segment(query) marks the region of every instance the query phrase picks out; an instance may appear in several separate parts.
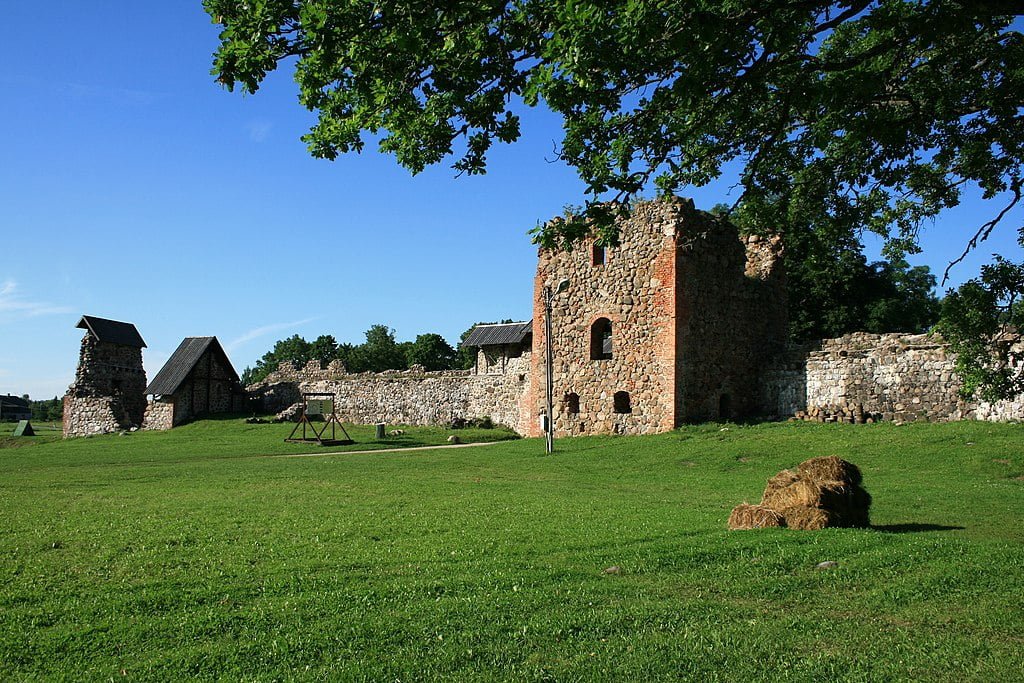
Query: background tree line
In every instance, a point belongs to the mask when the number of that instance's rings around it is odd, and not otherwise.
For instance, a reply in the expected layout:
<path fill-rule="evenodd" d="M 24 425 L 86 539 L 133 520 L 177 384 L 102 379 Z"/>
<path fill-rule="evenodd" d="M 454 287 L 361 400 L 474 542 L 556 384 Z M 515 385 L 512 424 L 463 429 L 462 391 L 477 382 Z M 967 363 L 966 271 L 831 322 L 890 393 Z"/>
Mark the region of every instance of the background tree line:
<path fill-rule="evenodd" d="M 349 372 L 379 372 L 387 370 L 404 370 L 413 365 L 419 365 L 429 371 L 464 369 L 471 368 L 476 357 L 468 350 L 456 350 L 441 335 L 434 333 L 419 334 L 413 341 L 397 342 L 394 330 L 383 324 L 375 324 L 366 331 L 364 342 L 360 344 L 340 343 L 330 334 L 321 335 L 310 343 L 298 334 L 279 341 L 251 367 L 246 367 L 241 376 L 244 386 L 262 380 L 282 362 L 289 361 L 301 368 L 311 360 L 318 360 L 324 365 L 334 360 L 341 360 Z M 460 344 L 471 331 L 472 327 L 461 335 Z"/>
<path fill-rule="evenodd" d="M 27 402 L 32 414 L 32 420 L 50 422 L 58 422 L 62 420 L 63 416 L 63 399 L 56 396 L 54 398 L 45 400 L 32 400 L 28 394 L 24 394 L 20 397 Z"/>

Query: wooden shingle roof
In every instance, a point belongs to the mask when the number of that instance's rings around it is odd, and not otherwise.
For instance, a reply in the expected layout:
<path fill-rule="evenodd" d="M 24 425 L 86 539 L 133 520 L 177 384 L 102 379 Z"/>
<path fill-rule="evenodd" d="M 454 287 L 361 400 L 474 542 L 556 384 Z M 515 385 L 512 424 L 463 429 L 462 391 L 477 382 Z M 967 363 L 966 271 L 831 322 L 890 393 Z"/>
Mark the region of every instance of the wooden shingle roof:
<path fill-rule="evenodd" d="M 527 321 L 503 324 L 482 324 L 475 326 L 462 345 L 479 347 L 483 346 L 498 345 L 521 344 L 532 332 L 532 321 Z"/>
<path fill-rule="evenodd" d="M 27 401 L 20 397 L 12 395 L 0 395 L 0 404 L 24 409 L 28 409 L 29 405 Z"/>
<path fill-rule="evenodd" d="M 84 315 L 75 327 L 88 330 L 98 341 L 107 342 L 140 348 L 146 348 L 146 344 L 134 324 Z"/>
<path fill-rule="evenodd" d="M 223 363 L 237 382 L 239 378 L 216 337 L 186 337 L 157 374 L 146 389 L 145 394 L 166 395 L 172 395 L 176 393 L 208 349 L 220 356 Z"/>

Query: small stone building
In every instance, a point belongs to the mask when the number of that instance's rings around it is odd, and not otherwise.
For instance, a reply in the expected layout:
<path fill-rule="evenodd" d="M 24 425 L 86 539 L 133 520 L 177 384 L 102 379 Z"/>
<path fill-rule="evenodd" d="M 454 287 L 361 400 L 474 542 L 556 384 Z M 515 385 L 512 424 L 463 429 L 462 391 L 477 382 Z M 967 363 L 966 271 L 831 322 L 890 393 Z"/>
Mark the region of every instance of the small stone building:
<path fill-rule="evenodd" d="M 151 397 L 146 408 L 144 428 L 161 430 L 168 429 L 201 416 L 244 411 L 247 399 L 238 375 L 216 337 L 186 337 L 145 390 L 145 394 Z"/>
<path fill-rule="evenodd" d="M 63 432 L 64 438 L 114 432 L 141 426 L 145 411 L 145 392 L 146 380 L 142 358 L 142 350 L 146 345 L 134 324 L 90 316 L 82 316 L 76 327 L 87 331 L 81 342 L 80 358 L 75 379 L 64 398 Z"/>
<path fill-rule="evenodd" d="M 527 401 L 531 415 L 522 419 L 532 436 L 542 433 L 538 416 L 545 412 L 544 289 L 568 279 L 568 288 L 552 298 L 554 424 L 557 434 L 618 433 L 653 433 L 671 430 L 686 422 L 739 418 L 758 413 L 761 407 L 760 384 L 763 367 L 786 347 L 786 297 L 781 265 L 781 246 L 778 238 L 742 237 L 730 223 L 694 208 L 692 201 L 675 198 L 641 203 L 620 226 L 620 244 L 606 248 L 591 242 L 571 251 L 540 251 L 534 291 L 533 341 L 538 352 L 532 355 L 530 394 Z"/>
<path fill-rule="evenodd" d="M 531 354 L 532 332 L 532 321 L 497 324 L 478 324 L 461 344 L 466 347 L 477 348 L 477 361 L 472 370 L 472 374 L 485 375 L 500 375 L 516 372 L 528 373 Z"/>

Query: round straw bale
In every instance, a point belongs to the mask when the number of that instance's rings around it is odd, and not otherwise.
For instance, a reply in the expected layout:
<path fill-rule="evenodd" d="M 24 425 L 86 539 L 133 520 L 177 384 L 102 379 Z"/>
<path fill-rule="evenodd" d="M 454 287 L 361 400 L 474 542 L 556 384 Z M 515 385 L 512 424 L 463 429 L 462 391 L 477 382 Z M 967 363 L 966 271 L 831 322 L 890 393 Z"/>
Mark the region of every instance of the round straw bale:
<path fill-rule="evenodd" d="M 777 492 L 785 489 L 800 479 L 796 472 L 789 470 L 783 470 L 768 480 L 766 487 L 763 493 L 761 504 L 771 507 L 777 507 L 770 502 L 773 501 Z"/>
<path fill-rule="evenodd" d="M 761 504 L 778 510 L 787 507 L 798 505 L 813 507 L 826 508 L 845 504 L 849 488 L 838 482 L 819 482 L 798 478 L 786 487 L 772 490 L 767 490 Z"/>
<path fill-rule="evenodd" d="M 765 528 L 776 528 L 784 526 L 784 521 L 780 514 L 766 507 L 758 505 L 752 505 L 744 503 L 737 506 L 732 510 L 728 522 L 729 530 L 743 530 Z"/>
<path fill-rule="evenodd" d="M 833 516 L 829 511 L 814 507 L 795 505 L 779 511 L 785 521 L 785 525 L 789 528 L 800 530 L 817 530 L 832 526 L 835 526 Z"/>
<path fill-rule="evenodd" d="M 804 478 L 816 481 L 836 481 L 852 485 L 860 484 L 862 480 L 861 472 L 857 466 L 836 456 L 827 456 L 807 460 L 798 465 L 797 472 Z"/>

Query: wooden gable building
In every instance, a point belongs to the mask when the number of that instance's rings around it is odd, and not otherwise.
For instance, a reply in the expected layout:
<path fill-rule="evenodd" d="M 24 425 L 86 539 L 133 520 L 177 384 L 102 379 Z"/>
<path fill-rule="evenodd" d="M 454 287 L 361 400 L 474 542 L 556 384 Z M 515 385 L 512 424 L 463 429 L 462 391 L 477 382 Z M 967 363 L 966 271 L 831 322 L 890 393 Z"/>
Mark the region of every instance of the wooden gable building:
<path fill-rule="evenodd" d="M 201 416 L 238 412 L 243 411 L 246 403 L 244 390 L 240 383 L 239 377 L 216 337 L 186 337 L 145 390 L 149 398 L 144 425 L 145 429 L 168 429 Z"/>

